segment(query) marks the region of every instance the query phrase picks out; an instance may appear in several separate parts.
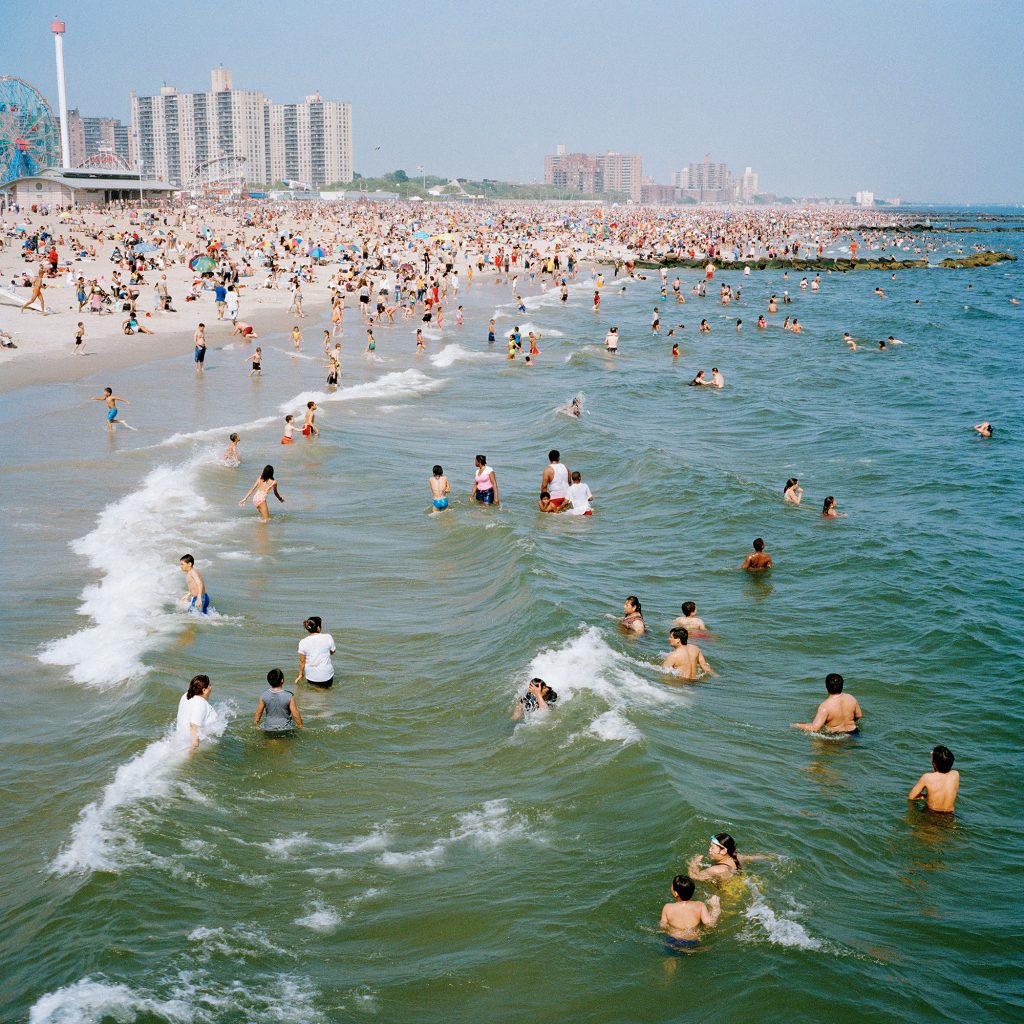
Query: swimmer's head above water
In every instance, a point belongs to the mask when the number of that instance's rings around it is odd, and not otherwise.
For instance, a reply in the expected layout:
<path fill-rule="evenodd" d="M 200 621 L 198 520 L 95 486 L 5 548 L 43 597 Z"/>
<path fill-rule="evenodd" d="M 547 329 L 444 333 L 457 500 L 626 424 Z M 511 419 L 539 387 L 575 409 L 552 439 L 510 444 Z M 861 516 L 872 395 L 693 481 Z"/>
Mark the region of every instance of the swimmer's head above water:
<path fill-rule="evenodd" d="M 671 894 L 681 902 L 689 901 L 693 897 L 695 890 L 695 883 L 689 876 L 683 875 L 675 875 L 671 884 Z"/>

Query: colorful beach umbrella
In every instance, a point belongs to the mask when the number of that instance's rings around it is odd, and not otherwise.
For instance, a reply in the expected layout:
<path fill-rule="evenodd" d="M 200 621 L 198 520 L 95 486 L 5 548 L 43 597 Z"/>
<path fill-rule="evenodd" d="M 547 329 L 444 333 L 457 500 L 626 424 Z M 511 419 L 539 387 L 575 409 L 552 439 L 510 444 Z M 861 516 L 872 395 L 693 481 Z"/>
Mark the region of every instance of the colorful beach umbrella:
<path fill-rule="evenodd" d="M 215 260 L 207 256 L 197 256 L 190 263 L 190 268 L 199 273 L 204 273 L 211 272 L 215 269 L 217 265 Z"/>
<path fill-rule="evenodd" d="M 425 240 L 429 239 L 429 234 L 425 231 L 420 230 L 413 233 L 413 237 L 418 239 Z"/>
<path fill-rule="evenodd" d="M 317 246 L 308 251 L 310 256 L 316 259 L 320 259 L 324 258 L 325 254 L 324 250 L 321 247 Z"/>

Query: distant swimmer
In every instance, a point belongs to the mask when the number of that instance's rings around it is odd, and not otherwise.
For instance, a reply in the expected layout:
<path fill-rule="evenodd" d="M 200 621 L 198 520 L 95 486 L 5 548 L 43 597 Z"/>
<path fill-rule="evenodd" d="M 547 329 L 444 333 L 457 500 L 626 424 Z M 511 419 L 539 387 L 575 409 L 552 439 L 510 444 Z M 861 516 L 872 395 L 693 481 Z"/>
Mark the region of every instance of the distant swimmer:
<path fill-rule="evenodd" d="M 890 335 L 887 339 L 887 344 L 891 346 L 898 345 L 902 345 L 905 343 L 903 341 L 894 337 L 895 336 Z"/>
<path fill-rule="evenodd" d="M 259 513 L 263 522 L 268 522 L 270 517 L 268 506 L 268 500 L 270 493 L 274 494 L 282 504 L 285 499 L 280 495 L 277 482 L 274 477 L 274 471 L 273 466 L 268 464 L 264 468 L 259 478 L 238 504 L 242 507 L 251 495 L 252 503 Z"/>
<path fill-rule="evenodd" d="M 800 486 L 797 478 L 789 478 L 784 487 L 784 500 L 795 505 L 800 505 L 804 491 Z"/>
<path fill-rule="evenodd" d="M 572 482 L 566 493 L 566 500 L 571 507 L 570 511 L 572 515 L 581 516 L 593 516 L 593 511 L 591 504 L 593 496 L 588 485 L 582 481 L 581 473 L 575 470 L 571 475 Z"/>
<path fill-rule="evenodd" d="M 924 773 L 908 794 L 908 800 L 926 799 L 927 810 L 944 813 L 953 813 L 960 785 L 960 772 L 952 769 L 954 756 L 951 750 L 943 745 L 938 745 L 932 750 L 931 758 L 933 771 Z"/>
<path fill-rule="evenodd" d="M 226 466 L 234 468 L 240 465 L 241 461 L 238 449 L 238 445 L 240 442 L 240 436 L 234 432 L 229 435 L 229 443 L 222 460 Z"/>
<path fill-rule="evenodd" d="M 431 491 L 433 508 L 437 511 L 443 511 L 449 507 L 450 483 L 441 465 L 434 465 L 432 469 L 432 475 L 429 479 L 429 486 Z"/>
<path fill-rule="evenodd" d="M 797 318 L 794 318 L 791 325 L 789 329 L 793 333 L 802 333 L 804 329 Z"/>
<path fill-rule="evenodd" d="M 763 314 L 759 314 L 756 324 L 756 328 L 760 330 L 766 329 L 767 323 L 765 316 Z"/>
<path fill-rule="evenodd" d="M 725 385 L 725 381 L 724 376 L 717 367 L 712 367 L 712 378 L 710 384 L 711 387 L 723 389 Z"/>
<path fill-rule="evenodd" d="M 771 569 L 773 565 L 773 560 L 771 555 L 764 551 L 764 540 L 759 537 L 753 541 L 753 552 L 748 554 L 745 559 L 740 568 L 748 570 L 762 570 Z"/>
<path fill-rule="evenodd" d="M 302 435 L 308 438 L 314 436 L 320 437 L 320 432 L 315 423 L 315 415 L 317 411 L 317 404 L 312 400 L 307 403 L 307 409 L 304 415 L 304 421 L 301 431 Z"/>
<path fill-rule="evenodd" d="M 697 372 L 694 378 L 690 381 L 688 386 L 708 386 L 711 382 L 706 379 L 704 371 L 702 369 Z"/>
<path fill-rule="evenodd" d="M 186 574 L 187 592 L 182 599 L 182 603 L 187 605 L 190 611 L 195 611 L 203 615 L 207 615 L 210 607 L 210 596 L 206 590 L 203 578 L 195 567 L 195 561 L 192 554 L 184 554 L 179 560 L 180 569 Z"/>
<path fill-rule="evenodd" d="M 710 676 L 716 676 L 699 648 L 688 644 L 688 629 L 677 626 L 671 629 L 669 635 L 669 644 L 672 649 L 662 662 L 662 668 L 688 681 L 696 681 L 699 670 Z"/>
<path fill-rule="evenodd" d="M 883 298 L 887 297 L 885 291 L 880 287 L 876 287 L 874 290 L 874 294 L 879 297 Z"/>
<path fill-rule="evenodd" d="M 111 388 L 107 387 L 101 396 L 94 396 L 92 400 L 105 402 L 107 409 L 106 418 L 108 429 L 112 430 L 115 425 L 129 426 L 123 421 L 118 419 L 118 412 L 117 403 L 131 404 L 130 400 L 114 395 Z"/>
<path fill-rule="evenodd" d="M 529 681 L 526 694 L 517 700 L 513 708 L 512 721 L 519 721 L 526 714 L 545 710 L 558 699 L 557 693 L 542 679 L 535 677 Z"/>
<path fill-rule="evenodd" d="M 844 678 L 839 673 L 831 673 L 826 676 L 825 685 L 828 696 L 819 706 L 813 720 L 808 723 L 792 723 L 791 728 L 814 733 L 824 732 L 832 734 L 845 734 L 852 735 L 858 733 L 858 722 L 862 716 L 862 711 L 858 701 L 850 694 L 843 693 Z"/>
<path fill-rule="evenodd" d="M 639 599 L 634 595 L 629 595 L 624 602 L 624 614 L 619 620 L 619 627 L 625 631 L 639 636 L 646 632 L 646 628 Z"/>
<path fill-rule="evenodd" d="M 1009 300 L 1010 304 L 1016 305 L 1020 304 L 1018 299 L 1011 297 Z"/>
<path fill-rule="evenodd" d="M 259 698 L 252 725 L 261 728 L 263 732 L 269 735 L 281 735 L 303 728 L 302 718 L 296 703 L 294 693 L 284 689 L 285 676 L 281 669 L 275 668 L 267 672 L 268 687 Z"/>
<path fill-rule="evenodd" d="M 232 331 L 232 335 L 236 334 L 247 340 L 252 340 L 258 338 L 258 335 L 251 324 L 239 320 L 234 323 Z"/>
<path fill-rule="evenodd" d="M 848 346 L 852 351 L 857 351 L 858 347 L 855 341 L 852 337 L 849 332 L 844 332 L 843 336 L 843 340 Z"/>
<path fill-rule="evenodd" d="M 736 330 L 737 334 L 742 333 L 742 319 L 736 319 Z"/>
<path fill-rule="evenodd" d="M 714 928 L 717 924 L 721 913 L 720 899 L 717 894 L 712 895 L 707 902 L 692 900 L 696 883 L 687 875 L 675 875 L 669 888 L 674 902 L 664 904 L 658 926 L 665 934 L 665 952 L 678 952 L 698 947 L 698 927 Z"/>
<path fill-rule="evenodd" d="M 596 314 L 599 310 L 601 301 L 600 292 L 595 290 L 593 297 L 593 310 Z"/>
<path fill-rule="evenodd" d="M 605 349 L 609 353 L 617 353 L 619 341 L 618 327 L 615 326 L 610 328 L 604 340 Z"/>
<path fill-rule="evenodd" d="M 711 333 L 711 327 L 706 319 L 702 319 L 700 323 L 699 329 L 700 333 Z"/>
<path fill-rule="evenodd" d="M 570 403 L 569 414 L 577 418 L 580 418 L 582 411 L 582 398 L 579 396 L 574 396 Z"/>
<path fill-rule="evenodd" d="M 836 499 L 832 496 L 827 496 L 824 500 L 822 511 L 822 517 L 827 519 L 845 517 L 846 513 L 841 513 L 837 510 Z"/>
<path fill-rule="evenodd" d="M 291 413 L 285 416 L 285 424 L 280 443 L 283 445 L 290 445 L 294 444 L 294 439 L 293 435 L 295 430 L 294 417 Z"/>
<path fill-rule="evenodd" d="M 478 454 L 475 459 L 474 486 L 470 498 L 480 504 L 495 505 L 500 505 L 497 480 L 494 471 L 487 463 L 486 456 Z"/>
<path fill-rule="evenodd" d="M 985 421 L 978 424 L 974 425 L 973 430 L 983 437 L 990 438 L 994 435 L 994 427 L 990 422 Z"/>
<path fill-rule="evenodd" d="M 721 832 L 710 836 L 708 856 L 712 866 L 701 868 L 701 858 L 699 854 L 693 856 L 688 863 L 688 874 L 694 879 L 712 882 L 726 881 L 739 872 L 746 863 L 774 859 L 768 854 L 739 854 L 735 840 L 729 833 Z"/>
<path fill-rule="evenodd" d="M 552 504 L 557 509 L 565 502 L 570 485 L 570 468 L 560 462 L 560 450 L 552 449 L 549 453 L 549 464 L 543 471 L 539 490 L 548 492 Z"/>
<path fill-rule="evenodd" d="M 671 355 L 674 360 L 678 359 L 680 355 L 679 343 L 673 343 L 671 351 Z"/>
<path fill-rule="evenodd" d="M 680 627 L 686 629 L 690 635 L 695 636 L 708 633 L 708 628 L 703 619 L 697 615 L 697 604 L 692 601 L 684 601 L 681 606 L 682 615 L 676 618 L 673 623 L 673 627 Z"/>
<path fill-rule="evenodd" d="M 651 329 L 653 334 L 657 334 L 660 333 L 660 315 L 658 307 L 656 305 L 653 310 L 651 324 Z"/>
<path fill-rule="evenodd" d="M 209 736 L 219 717 L 208 701 L 213 686 L 207 675 L 200 674 L 192 677 L 186 692 L 179 701 L 176 724 L 177 735 L 182 740 L 189 743 L 191 751 L 195 751 L 202 740 Z"/>
<path fill-rule="evenodd" d="M 303 627 L 308 635 L 298 643 L 299 669 L 295 679 L 296 684 L 304 679 L 312 685 L 325 689 L 332 687 L 334 680 L 334 667 L 330 656 L 337 652 L 335 643 L 331 634 L 322 632 L 322 620 L 320 616 L 312 616 L 304 620 Z"/>

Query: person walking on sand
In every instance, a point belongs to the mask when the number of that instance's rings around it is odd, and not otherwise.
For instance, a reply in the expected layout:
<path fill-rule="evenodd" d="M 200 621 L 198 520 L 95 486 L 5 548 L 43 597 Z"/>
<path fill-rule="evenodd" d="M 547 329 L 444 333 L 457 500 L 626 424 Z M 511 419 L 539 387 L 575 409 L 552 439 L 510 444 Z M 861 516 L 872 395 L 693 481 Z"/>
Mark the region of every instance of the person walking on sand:
<path fill-rule="evenodd" d="M 45 300 L 43 296 L 43 280 L 45 272 L 45 265 L 40 264 L 36 276 L 32 282 L 31 286 L 32 290 L 29 300 L 21 307 L 20 312 L 22 314 L 31 307 L 33 302 L 39 300 L 39 312 L 45 316 Z"/>
<path fill-rule="evenodd" d="M 277 482 L 274 477 L 274 471 L 273 466 L 268 464 L 264 468 L 259 478 L 240 501 L 238 505 L 243 506 L 252 495 L 252 503 L 259 513 L 263 522 L 268 522 L 270 518 L 268 507 L 268 499 L 271 492 L 277 497 L 278 501 L 283 503 L 285 499 L 280 495 Z"/>

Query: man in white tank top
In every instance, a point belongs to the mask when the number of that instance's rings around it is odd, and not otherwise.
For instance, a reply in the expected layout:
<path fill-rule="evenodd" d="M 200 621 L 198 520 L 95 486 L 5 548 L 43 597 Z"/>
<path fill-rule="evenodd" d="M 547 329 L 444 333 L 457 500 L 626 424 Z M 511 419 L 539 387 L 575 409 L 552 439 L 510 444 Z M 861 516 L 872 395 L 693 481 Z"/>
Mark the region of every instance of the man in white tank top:
<path fill-rule="evenodd" d="M 570 473 L 568 467 L 560 463 L 560 453 L 557 449 L 549 452 L 550 465 L 543 471 L 540 490 L 549 492 L 552 505 L 557 509 L 565 502 L 569 485 Z"/>

